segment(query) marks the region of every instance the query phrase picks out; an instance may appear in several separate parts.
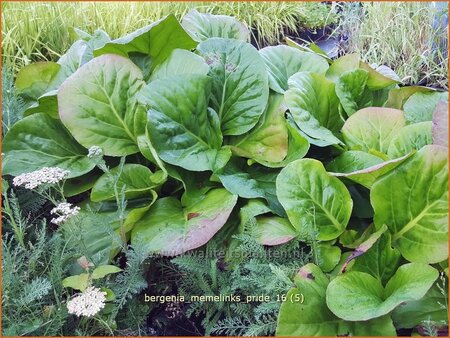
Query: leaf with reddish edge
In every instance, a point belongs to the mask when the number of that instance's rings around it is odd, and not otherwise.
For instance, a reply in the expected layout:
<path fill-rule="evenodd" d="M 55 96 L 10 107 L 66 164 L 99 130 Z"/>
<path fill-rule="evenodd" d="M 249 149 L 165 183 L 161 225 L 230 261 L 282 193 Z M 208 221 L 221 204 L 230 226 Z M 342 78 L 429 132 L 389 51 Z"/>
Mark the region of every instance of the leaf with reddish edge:
<path fill-rule="evenodd" d="M 290 223 L 288 219 L 275 216 L 269 217 L 262 216 L 256 218 L 256 235 L 258 242 L 264 245 L 270 246 L 274 246 L 286 243 L 296 237 L 297 233 L 296 231 Z"/>
<path fill-rule="evenodd" d="M 132 243 L 141 242 L 149 254 L 159 254 L 163 256 L 174 256 L 199 247 L 205 244 L 220 230 L 227 220 L 237 201 L 237 196 L 231 194 L 224 189 L 213 189 L 207 193 L 202 200 L 183 208 L 179 200 L 173 197 L 168 197 L 157 200 L 153 206 L 148 210 L 136 224 L 132 230 L 131 239 Z"/>
<path fill-rule="evenodd" d="M 449 122 L 448 115 L 448 103 L 442 100 L 438 102 L 433 113 L 432 134 L 433 144 L 435 144 L 443 146 L 448 147 L 448 137 L 449 139 L 448 126 Z"/>
<path fill-rule="evenodd" d="M 380 229 L 371 235 L 370 234 L 369 238 L 359 245 L 347 259 L 341 269 L 341 273 L 345 272 L 347 267 L 351 260 L 355 259 L 357 257 L 362 255 L 367 252 L 387 229 L 387 225 L 383 225 Z"/>

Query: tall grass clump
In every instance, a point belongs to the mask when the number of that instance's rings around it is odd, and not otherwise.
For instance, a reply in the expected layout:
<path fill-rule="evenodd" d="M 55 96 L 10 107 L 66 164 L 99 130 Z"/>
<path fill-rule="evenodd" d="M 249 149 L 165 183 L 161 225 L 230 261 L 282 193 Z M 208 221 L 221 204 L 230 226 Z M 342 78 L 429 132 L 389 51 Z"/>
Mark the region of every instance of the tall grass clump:
<path fill-rule="evenodd" d="M 405 84 L 420 84 L 448 88 L 448 57 L 447 53 L 448 39 L 447 27 L 438 25 L 443 15 L 448 14 L 448 7 L 439 10 L 435 3 L 427 2 L 369 2 L 365 3 L 343 3 L 340 22 L 336 31 L 346 42 L 342 46 L 344 54 L 358 52 L 364 60 L 370 63 L 384 64 L 395 70 Z"/>
<path fill-rule="evenodd" d="M 16 71 L 31 62 L 46 60 L 55 60 L 66 51 L 73 41 L 69 33 L 71 27 L 75 27 L 92 33 L 95 29 L 100 28 L 106 31 L 113 39 L 124 35 L 153 22 L 169 14 L 173 14 L 179 19 L 190 10 L 195 8 L 201 12 L 234 16 L 252 28 L 254 38 L 259 45 L 274 44 L 281 38 L 283 33 L 287 31 L 295 33 L 303 29 L 313 29 L 323 26 L 328 22 L 333 22 L 337 18 L 330 6 L 321 3 L 279 2 L 128 2 L 2 2 L 2 41 L 3 63 L 11 67 Z"/>

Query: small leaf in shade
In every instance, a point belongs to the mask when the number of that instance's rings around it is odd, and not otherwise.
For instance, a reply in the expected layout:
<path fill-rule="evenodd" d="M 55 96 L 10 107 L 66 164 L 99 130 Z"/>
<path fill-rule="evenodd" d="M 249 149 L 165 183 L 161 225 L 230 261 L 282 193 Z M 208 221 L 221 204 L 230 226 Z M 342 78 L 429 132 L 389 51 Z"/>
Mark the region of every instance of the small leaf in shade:
<path fill-rule="evenodd" d="M 386 223 L 392 236 L 393 246 L 399 250 L 404 258 L 412 262 L 430 263 L 437 263 L 448 258 L 448 167 L 447 148 L 436 145 L 426 145 L 398 167 L 380 178 L 373 184 L 370 197 L 375 212 L 374 223 L 378 228 Z"/>
<path fill-rule="evenodd" d="M 70 276 L 62 280 L 62 286 L 64 287 L 68 287 L 72 288 L 76 290 L 80 290 L 82 292 L 88 287 L 89 283 L 89 274 L 87 273 L 83 273 L 78 275 Z"/>
<path fill-rule="evenodd" d="M 433 113 L 432 134 L 433 144 L 435 144 L 443 146 L 448 147 L 448 140 L 449 136 L 448 129 L 449 122 L 448 113 L 448 102 L 440 100 L 437 104 L 435 109 Z"/>
<path fill-rule="evenodd" d="M 259 52 L 265 62 L 269 75 L 269 85 L 271 89 L 278 93 L 283 94 L 288 88 L 288 79 L 297 72 L 310 72 L 324 74 L 328 68 L 328 63 L 324 58 L 314 53 L 306 52 L 287 46 L 280 45 L 278 46 L 271 46 L 263 48 Z"/>
<path fill-rule="evenodd" d="M 350 261 L 366 253 L 375 243 L 387 229 L 386 225 L 383 225 L 380 229 L 369 236 L 369 238 L 359 245 L 351 254 L 346 260 L 344 264 L 341 269 L 341 272 L 345 272 L 348 265 Z"/>
<path fill-rule="evenodd" d="M 255 47 L 248 43 L 239 40 L 219 38 L 211 38 L 201 42 L 196 49 L 205 59 L 210 68 L 209 75 L 213 78 L 210 105 L 218 114 L 223 135 L 241 135 L 247 132 L 256 125 L 260 117 L 264 112 L 268 101 L 269 93 L 268 77 L 264 62 Z"/>
<path fill-rule="evenodd" d="M 339 262 L 341 257 L 341 250 L 340 248 L 329 243 L 320 243 L 314 248 L 315 252 L 314 254 L 317 258 L 317 262 L 319 267 L 321 268 L 323 272 L 329 272 L 333 270 Z"/>
<path fill-rule="evenodd" d="M 285 210 L 291 223 L 298 232 L 303 240 L 321 240 L 325 241 L 337 238 L 345 229 L 350 218 L 353 204 L 349 192 L 343 183 L 338 179 L 329 175 L 325 170 L 321 162 L 313 159 L 302 159 L 289 163 L 279 174 L 276 181 L 276 190 L 278 198 Z"/>
<path fill-rule="evenodd" d="M 364 272 L 351 271 L 336 277 L 335 279 L 331 281 L 326 291 L 326 301 L 329 309 L 338 317 L 348 321 L 363 321 L 383 316 L 389 313 L 402 303 L 408 301 L 417 300 L 423 297 L 437 279 L 439 274 L 437 270 L 429 265 L 420 263 L 409 263 L 401 266 L 387 284 L 384 289 L 380 280 Z"/>
<path fill-rule="evenodd" d="M 362 150 L 367 152 L 373 150 L 386 154 L 391 140 L 396 133 L 405 125 L 405 119 L 401 110 L 377 107 L 363 108 L 349 117 L 342 128 L 342 135 L 347 146 L 352 150 Z"/>
<path fill-rule="evenodd" d="M 150 57 L 151 65 L 151 70 L 164 61 L 170 54 L 176 48 L 189 50 L 195 47 L 197 44 L 186 32 L 173 14 L 118 39 L 106 43 L 103 47 L 99 48 L 94 51 L 94 56 L 99 56 L 105 54 L 117 54 L 126 57 L 130 54 L 135 53 L 141 53 Z"/>
<path fill-rule="evenodd" d="M 329 80 L 322 74 L 304 72 L 293 74 L 288 80 L 289 88 L 285 93 L 285 100 L 293 120 L 298 128 L 309 137 L 309 142 L 316 145 L 321 146 L 335 144 L 343 144 L 336 135 L 344 124 L 339 112 L 339 100 L 335 92 L 335 84 Z"/>
<path fill-rule="evenodd" d="M 195 8 L 184 15 L 181 24 L 195 41 L 203 41 L 209 38 L 215 38 L 213 37 L 235 39 L 246 41 L 250 41 L 250 31 L 245 25 L 233 17 L 224 15 L 215 15 L 207 13 L 199 13 Z"/>
<path fill-rule="evenodd" d="M 102 265 L 95 268 L 92 273 L 92 279 L 100 279 L 110 274 L 117 273 L 123 270 L 113 265 Z"/>
<path fill-rule="evenodd" d="M 159 254 L 165 256 L 174 256 L 199 247 L 205 244 L 220 230 L 227 220 L 237 201 L 237 196 L 231 194 L 224 189 L 213 189 L 208 192 L 202 200 L 185 208 L 182 207 L 180 201 L 173 197 L 169 197 L 158 199 L 155 203 L 143 216 L 136 224 L 132 230 L 131 239 L 132 244 L 138 241 L 145 247 L 148 253 L 153 254 Z M 188 214 L 198 214 L 198 216 L 188 219 Z"/>

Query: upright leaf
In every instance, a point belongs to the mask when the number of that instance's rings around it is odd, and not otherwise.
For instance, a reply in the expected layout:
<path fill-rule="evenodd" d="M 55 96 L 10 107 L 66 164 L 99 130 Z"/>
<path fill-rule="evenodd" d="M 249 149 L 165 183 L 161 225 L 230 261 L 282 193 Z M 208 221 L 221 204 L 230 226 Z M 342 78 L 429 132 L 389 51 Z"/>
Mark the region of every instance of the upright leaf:
<path fill-rule="evenodd" d="M 392 234 L 393 244 L 401 253 L 403 257 L 412 262 L 435 263 L 445 260 L 448 256 L 448 161 L 446 148 L 435 145 L 427 145 L 398 167 L 376 181 L 371 190 L 371 202 L 375 211 L 374 221 L 378 228 L 385 223 Z"/>
<path fill-rule="evenodd" d="M 397 158 L 405 155 L 415 150 L 420 150 L 423 146 L 427 145 L 432 144 L 432 125 L 431 121 L 426 121 L 405 126 L 400 129 L 392 138 L 388 148 L 387 155 L 391 158 Z"/>
<path fill-rule="evenodd" d="M 269 85 L 271 89 L 278 93 L 283 94 L 288 88 L 288 79 L 297 72 L 311 72 L 320 74 L 324 74 L 328 68 L 328 62 L 322 57 L 314 53 L 300 51 L 300 50 L 287 46 L 280 45 L 278 46 L 271 46 L 263 48 L 259 52 L 265 62 L 269 75 Z"/>
<path fill-rule="evenodd" d="M 309 240 L 315 239 L 325 241 L 337 238 L 345 229 L 350 218 L 352 207 L 352 201 L 349 193 L 344 184 L 336 178 L 330 176 L 325 170 L 321 162 L 311 159 L 301 159 L 288 164 L 279 174 L 276 181 L 276 189 L 278 198 L 285 210 L 292 224 L 300 234 L 302 239 Z"/>
<path fill-rule="evenodd" d="M 216 112 L 207 107 L 211 89 L 211 79 L 206 76 L 186 74 L 153 81 L 143 89 L 139 96 L 139 100 L 148 107 L 148 122 L 147 126 L 150 139 L 160 158 L 170 164 L 176 165 L 189 170 L 198 171 L 213 170 L 220 151 L 222 140 L 219 120 Z"/>
<path fill-rule="evenodd" d="M 448 147 L 448 142 L 449 134 L 448 129 L 449 121 L 448 114 L 449 109 L 448 108 L 448 104 L 444 101 L 439 101 L 433 113 L 432 126 L 432 134 L 433 144 L 435 144 L 443 146 Z"/>
<path fill-rule="evenodd" d="M 250 31 L 245 25 L 233 17 L 224 15 L 215 15 L 207 13 L 200 13 L 195 9 L 193 9 L 182 18 L 182 25 L 191 36 L 195 40 L 200 42 L 212 37 L 235 39 L 246 41 L 250 41 Z"/>
<path fill-rule="evenodd" d="M 190 50 L 195 47 L 197 43 L 186 33 L 173 14 L 164 18 L 125 36 L 107 43 L 102 47 L 94 51 L 94 56 L 112 53 L 127 57 L 131 54 L 135 55 L 139 53 L 150 57 L 150 67 L 152 71 L 155 67 L 167 59 L 172 51 L 177 48 Z"/>
<path fill-rule="evenodd" d="M 61 120 L 78 142 L 87 148 L 95 145 L 101 147 L 105 155 L 116 156 L 128 155 L 138 152 L 136 127 L 134 121 L 135 113 L 139 108 L 135 97 L 145 83 L 142 79 L 142 73 L 130 60 L 116 55 L 103 55 L 92 60 L 79 69 L 63 83 L 58 92 L 58 99 L 59 113 Z"/>
<path fill-rule="evenodd" d="M 431 121 L 433 113 L 435 110 L 439 101 L 441 100 L 448 101 L 448 96 L 448 92 L 430 91 L 432 92 L 418 92 L 411 95 L 405 102 L 403 106 L 403 109 L 405 113 L 406 120 L 410 123 L 416 123 L 426 121 Z"/>
<path fill-rule="evenodd" d="M 346 72 L 339 77 L 336 83 L 336 93 L 344 109 L 348 116 L 353 115 L 358 110 L 372 105 L 373 101 L 373 96 L 366 86 L 369 76 L 367 71 L 360 69 Z"/>
<path fill-rule="evenodd" d="M 285 93 L 285 100 L 290 112 L 297 127 L 310 138 L 309 142 L 320 146 L 343 143 L 336 136 L 344 123 L 339 114 L 339 100 L 335 92 L 335 85 L 323 75 L 312 73 L 304 72 L 295 74 L 288 79 L 289 88 Z M 324 140 L 325 144 L 320 142 Z"/>
<path fill-rule="evenodd" d="M 255 126 L 266 107 L 269 94 L 268 78 L 264 63 L 257 50 L 251 45 L 242 41 L 222 38 L 211 38 L 200 43 L 197 49 L 210 67 L 210 75 L 213 79 L 212 88 L 211 106 L 218 114 L 221 124 L 222 135 L 241 135 L 248 131 Z"/>

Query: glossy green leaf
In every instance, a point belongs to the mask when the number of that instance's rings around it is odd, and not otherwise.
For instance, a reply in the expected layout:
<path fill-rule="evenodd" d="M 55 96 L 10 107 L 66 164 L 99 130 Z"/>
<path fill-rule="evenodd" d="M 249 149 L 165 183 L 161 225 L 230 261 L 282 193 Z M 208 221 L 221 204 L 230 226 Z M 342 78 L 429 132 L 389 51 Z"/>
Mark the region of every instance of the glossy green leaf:
<path fill-rule="evenodd" d="M 26 66 L 18 72 L 15 83 L 18 94 L 28 103 L 37 101 L 40 96 L 49 91 L 55 89 L 53 86 L 53 82 L 56 78 L 61 67 L 60 64 L 53 62 L 37 62 Z"/>
<path fill-rule="evenodd" d="M 286 35 L 285 40 L 287 45 L 301 51 L 311 52 L 316 54 L 320 56 L 326 60 L 330 65 L 332 62 L 331 58 L 329 58 L 327 53 L 321 49 L 318 45 L 312 42 L 307 45 L 303 45 L 298 43 L 292 39 L 287 36 Z"/>
<path fill-rule="evenodd" d="M 321 162 L 313 159 L 301 159 L 288 164 L 279 174 L 276 181 L 276 190 L 279 201 L 283 206 L 292 224 L 300 234 L 303 239 L 309 240 L 313 239 L 322 240 L 331 240 L 337 238 L 345 229 L 350 218 L 352 207 L 352 201 L 349 193 L 344 184 L 336 178 L 329 175 L 325 170 Z"/>
<path fill-rule="evenodd" d="M 139 107 L 135 96 L 145 83 L 142 79 L 142 73 L 130 60 L 116 55 L 104 55 L 91 60 L 79 69 L 63 83 L 58 92 L 59 113 L 61 120 L 77 141 L 87 148 L 95 145 L 101 147 L 105 155 L 116 156 L 122 156 L 138 152 L 134 116 Z"/>
<path fill-rule="evenodd" d="M 251 44 L 237 40 L 218 38 L 211 38 L 200 43 L 197 50 L 205 59 L 210 68 L 210 75 L 213 79 L 212 87 L 211 106 L 218 114 L 221 124 L 222 135 L 241 135 L 248 131 L 255 126 L 266 107 L 269 95 L 268 76 L 262 59 L 258 52 Z"/>
<path fill-rule="evenodd" d="M 406 120 L 410 123 L 415 123 L 432 120 L 432 115 L 439 101 L 442 100 L 448 101 L 448 92 L 441 92 L 435 91 L 433 92 L 419 92 L 415 93 L 408 98 L 404 103 L 403 108 L 405 115 Z"/>
<path fill-rule="evenodd" d="M 344 109 L 348 116 L 353 115 L 357 110 L 371 106 L 373 102 L 372 94 L 366 87 L 367 82 L 369 75 L 367 71 L 360 69 L 355 70 L 343 73 L 338 79 L 336 83 L 336 93 Z"/>
<path fill-rule="evenodd" d="M 271 46 L 263 48 L 259 52 L 265 62 L 269 76 L 269 87 L 276 92 L 282 94 L 288 89 L 288 79 L 297 72 L 310 72 L 324 74 L 328 68 L 328 62 L 322 57 L 314 53 L 307 52 L 303 52 L 297 49 L 288 46 L 281 45 L 277 46 Z"/>
<path fill-rule="evenodd" d="M 394 159 L 405 155 L 415 150 L 420 150 L 423 146 L 428 145 L 433 143 L 432 138 L 432 121 L 425 121 L 405 126 L 396 133 L 391 140 L 387 153 L 390 158 Z"/>
<path fill-rule="evenodd" d="M 334 269 L 339 262 L 341 257 L 341 249 L 328 243 L 322 243 L 317 245 L 314 249 L 315 251 L 314 256 L 316 257 L 318 266 L 320 267 L 323 272 L 329 272 Z"/>
<path fill-rule="evenodd" d="M 362 150 L 367 152 L 373 150 L 386 154 L 391 140 L 396 133 L 405 125 L 405 120 L 402 111 L 394 109 L 375 107 L 360 109 L 346 121 L 342 129 L 342 134 L 345 142 L 351 150 Z"/>
<path fill-rule="evenodd" d="M 393 236 L 393 244 L 407 260 L 414 262 L 436 263 L 448 258 L 448 169 L 447 148 L 435 145 L 429 145 L 424 147 L 401 165 L 375 182 L 371 192 L 371 202 L 375 211 L 374 221 L 377 227 L 386 224 Z"/>
<path fill-rule="evenodd" d="M 347 322 L 337 317 L 328 309 L 325 298 L 326 290 L 329 282 L 327 278 L 320 268 L 312 264 L 308 264 L 302 267 L 294 279 L 296 287 L 291 289 L 287 294 L 287 300 L 281 304 L 276 331 L 276 336 L 395 336 L 395 329 L 389 316 L 382 317 L 368 321 L 358 322 Z"/>
<path fill-rule="evenodd" d="M 72 288 L 76 290 L 80 290 L 82 292 L 88 287 L 89 283 L 89 274 L 87 273 L 82 273 L 82 274 L 66 277 L 66 278 L 62 280 L 62 285 L 67 288 L 68 287 Z"/>
<path fill-rule="evenodd" d="M 185 208 L 182 208 L 180 201 L 172 197 L 168 197 L 157 200 L 147 213 L 139 220 L 132 231 L 131 240 L 132 244 L 139 241 L 149 253 L 157 253 L 166 256 L 171 256 L 178 255 L 192 249 L 198 248 L 208 242 L 214 235 L 226 222 L 237 200 L 237 196 L 229 193 L 224 189 L 215 189 L 208 192 L 201 201 Z"/>
<path fill-rule="evenodd" d="M 386 71 L 386 68 L 382 67 L 377 67 L 377 69 L 373 68 L 367 64 L 361 61 L 359 65 L 360 68 L 367 71 L 368 73 L 367 87 L 371 90 L 378 90 L 395 85 L 400 82 L 398 78 L 395 73 L 391 70 L 392 71 Z"/>
<path fill-rule="evenodd" d="M 63 191 L 65 197 L 71 197 L 82 193 L 87 191 L 91 189 L 97 180 L 102 174 L 101 170 L 95 168 L 88 173 L 81 176 L 69 179 L 64 182 Z"/>
<path fill-rule="evenodd" d="M 186 33 L 173 14 L 140 29 L 125 36 L 107 43 L 101 48 L 94 51 L 94 56 L 106 54 L 117 54 L 126 57 L 130 54 L 141 53 L 150 57 L 152 71 L 158 65 L 167 59 L 173 50 L 177 48 L 190 50 L 195 47 L 197 43 Z"/>
<path fill-rule="evenodd" d="M 271 209 L 277 214 L 281 216 L 285 214 L 277 198 L 276 193 L 275 181 L 278 175 L 278 171 L 262 167 L 258 165 L 247 166 L 244 162 L 237 159 L 233 159 L 220 171 L 216 172 L 216 174 L 225 188 L 230 192 L 244 198 L 262 198 L 266 199 Z"/>
<path fill-rule="evenodd" d="M 398 109 L 402 109 L 405 103 L 409 97 L 416 93 L 431 93 L 435 91 L 434 89 L 426 87 L 420 86 L 404 86 L 406 87 L 395 88 L 390 90 L 389 93 L 388 98 L 384 105 L 386 107 Z"/>
<path fill-rule="evenodd" d="M 449 119 L 448 114 L 449 116 L 448 102 L 443 101 L 439 101 L 437 105 L 433 114 L 432 127 L 432 134 L 433 144 L 441 145 L 448 148 L 448 144 L 449 134 L 448 129 L 449 123 Z"/>
<path fill-rule="evenodd" d="M 192 74 L 207 75 L 209 71 L 209 67 L 203 58 L 189 51 L 181 49 L 174 49 L 166 60 L 155 68 L 150 77 L 150 81 L 167 77 L 175 75 L 186 74 Z"/>
<path fill-rule="evenodd" d="M 285 100 L 290 112 L 297 127 L 304 133 L 311 138 L 309 142 L 323 147 L 324 143 L 315 142 L 315 140 L 324 141 L 326 145 L 339 144 L 343 143 L 334 135 L 339 132 L 343 124 L 342 120 L 339 113 L 339 100 L 335 92 L 335 87 L 334 83 L 326 79 L 324 75 L 305 72 L 295 74 L 288 79 L 289 88 L 285 93 Z"/>
<path fill-rule="evenodd" d="M 231 148 L 235 154 L 255 160 L 259 162 L 263 161 L 273 163 L 281 162 L 286 156 L 288 152 L 288 129 L 284 115 L 287 108 L 284 102 L 283 96 L 278 94 L 272 93 L 269 97 L 269 102 L 266 110 L 254 128 L 244 135 L 230 138 Z"/>
<path fill-rule="evenodd" d="M 100 279 L 105 277 L 108 275 L 120 272 L 122 269 L 116 266 L 112 265 L 101 265 L 97 267 L 92 271 L 91 279 Z"/>
<path fill-rule="evenodd" d="M 331 161 L 326 166 L 327 171 L 331 172 L 340 173 L 348 173 L 360 170 L 380 164 L 384 161 L 382 158 L 366 152 L 355 150 L 350 150 L 352 151 L 347 151 L 338 156 Z"/>
<path fill-rule="evenodd" d="M 118 192 L 124 192 L 126 199 L 131 199 L 147 195 L 151 190 L 163 184 L 167 178 L 167 174 L 160 170 L 154 173 L 148 168 L 142 165 L 136 164 L 125 164 L 118 178 L 116 178 L 119 173 L 119 167 L 116 167 L 110 170 L 110 173 L 105 173 L 97 180 L 92 189 L 90 197 L 92 201 L 97 202 L 107 200 L 115 200 L 114 184 L 116 183 Z"/>
<path fill-rule="evenodd" d="M 184 16 L 182 20 L 182 25 L 195 41 L 203 41 L 209 38 L 215 38 L 213 37 L 235 39 L 246 41 L 250 41 L 250 31 L 245 25 L 233 17 L 224 15 L 215 15 L 207 13 L 200 13 L 195 9 L 193 9 Z"/>
<path fill-rule="evenodd" d="M 346 54 L 333 61 L 326 73 L 326 77 L 334 82 L 338 81 L 340 76 L 347 72 L 355 70 L 359 68 L 360 64 L 360 58 L 358 54 Z"/>
<path fill-rule="evenodd" d="M 78 177 L 90 171 L 95 167 L 95 163 L 90 160 L 87 156 L 87 150 L 80 145 L 76 141 L 60 122 L 45 114 L 34 114 L 25 118 L 13 125 L 3 140 L 3 151 L 5 155 L 2 162 L 2 175 L 15 175 L 26 173 L 46 167 L 57 167 L 70 171 L 69 178 Z"/>
<path fill-rule="evenodd" d="M 347 172 L 330 172 L 330 175 L 349 179 L 369 189 L 370 189 L 378 177 L 380 177 L 394 169 L 398 166 L 413 154 L 413 151 L 401 157 L 386 161 L 360 169 L 356 168 L 365 166 L 367 162 L 366 161 L 369 157 L 375 155 L 366 154 L 362 157 L 357 159 L 353 155 L 363 153 L 360 151 L 349 151 L 338 157 L 336 162 L 332 163 L 334 168 L 339 169 L 335 164 L 342 164 L 344 168 Z M 357 160 L 355 162 L 343 164 L 344 158 L 352 157 Z M 344 154 L 352 152 L 352 155 L 348 156 Z M 353 165 L 355 169 L 350 169 Z"/>
<path fill-rule="evenodd" d="M 153 81 L 142 90 L 138 99 L 148 107 L 148 133 L 151 142 L 161 159 L 166 162 L 193 171 L 214 170 L 216 162 L 223 152 L 220 150 L 222 139 L 219 120 L 216 112 L 207 107 L 208 100 L 211 87 L 211 80 L 208 76 L 194 75 L 181 75 L 161 80 Z"/>
<path fill-rule="evenodd" d="M 418 263 L 410 263 L 401 266 L 387 284 L 384 289 L 379 280 L 369 274 L 362 272 L 355 272 L 351 271 L 342 275 L 338 276 L 330 282 L 326 292 L 326 300 L 329 308 L 337 317 L 350 321 L 361 321 L 379 317 L 388 314 L 403 302 L 421 299 L 431 287 L 438 276 L 438 271 L 429 265 Z"/>

